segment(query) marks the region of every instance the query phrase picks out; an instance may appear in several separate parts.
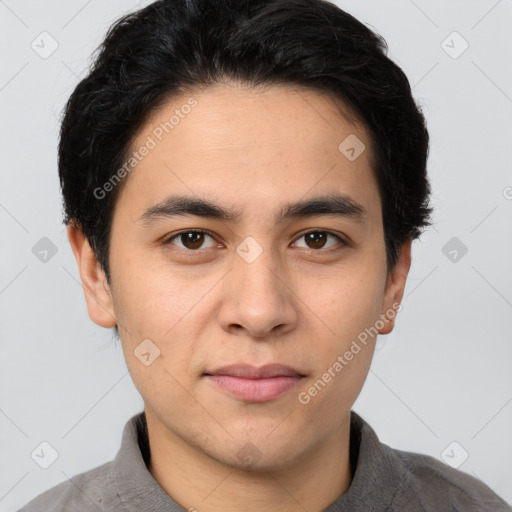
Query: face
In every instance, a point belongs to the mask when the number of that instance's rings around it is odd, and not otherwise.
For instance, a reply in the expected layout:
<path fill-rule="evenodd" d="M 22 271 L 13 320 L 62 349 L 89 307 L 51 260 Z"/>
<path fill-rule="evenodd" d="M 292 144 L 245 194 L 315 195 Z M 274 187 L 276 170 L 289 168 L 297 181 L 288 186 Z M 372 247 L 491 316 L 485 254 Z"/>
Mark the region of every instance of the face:
<path fill-rule="evenodd" d="M 386 258 L 380 196 L 371 164 L 371 140 L 363 127 L 346 121 L 333 97 L 302 89 L 278 86 L 257 92 L 234 85 L 222 85 L 171 100 L 151 117 L 134 141 L 132 149 L 150 148 L 126 178 L 114 210 L 110 248 L 111 284 L 87 300 L 92 319 L 107 328 L 117 323 L 129 372 L 144 401 L 149 422 L 219 461 L 241 468 L 250 460 L 258 468 L 283 468 L 316 449 L 348 423 L 349 411 L 362 387 L 372 359 L 376 332 L 390 332 L 408 271 L 408 251 L 404 252 L 390 277 L 386 280 Z"/>

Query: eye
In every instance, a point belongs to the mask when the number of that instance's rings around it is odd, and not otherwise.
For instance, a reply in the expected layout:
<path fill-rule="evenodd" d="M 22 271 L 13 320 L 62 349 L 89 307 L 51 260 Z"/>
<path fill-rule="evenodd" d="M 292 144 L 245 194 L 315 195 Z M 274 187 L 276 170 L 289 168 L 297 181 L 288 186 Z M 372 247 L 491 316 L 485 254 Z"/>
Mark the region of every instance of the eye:
<path fill-rule="evenodd" d="M 300 236 L 298 240 L 303 238 L 306 244 L 305 249 L 312 249 L 316 250 L 330 248 L 336 245 L 325 246 L 329 238 L 334 239 L 341 243 L 342 245 L 346 245 L 343 239 L 339 236 L 327 231 L 317 230 L 305 233 Z M 297 243 L 293 244 L 297 246 Z"/>
<path fill-rule="evenodd" d="M 214 242 L 208 247 L 213 247 L 217 244 L 211 235 L 204 231 L 196 230 L 189 230 L 178 233 L 167 239 L 162 243 L 175 245 L 181 249 L 193 251 L 200 249 L 208 248 L 202 246 L 205 242 L 205 237 L 210 239 Z M 174 243 L 175 239 L 180 243 Z"/>
<path fill-rule="evenodd" d="M 187 230 L 176 234 L 164 240 L 162 245 L 173 245 L 185 251 L 199 252 L 201 250 L 217 246 L 219 245 L 212 236 L 208 232 L 200 230 Z M 297 247 L 301 247 L 315 250 L 328 249 L 337 245 L 347 245 L 345 241 L 339 236 L 328 231 L 318 230 L 314 230 L 301 235 L 297 240 L 304 239 L 306 245 L 298 245 L 297 241 L 293 245 Z M 206 239 L 211 239 L 210 245 L 204 246 Z M 331 245 L 327 245 L 329 240 L 334 241 Z"/>

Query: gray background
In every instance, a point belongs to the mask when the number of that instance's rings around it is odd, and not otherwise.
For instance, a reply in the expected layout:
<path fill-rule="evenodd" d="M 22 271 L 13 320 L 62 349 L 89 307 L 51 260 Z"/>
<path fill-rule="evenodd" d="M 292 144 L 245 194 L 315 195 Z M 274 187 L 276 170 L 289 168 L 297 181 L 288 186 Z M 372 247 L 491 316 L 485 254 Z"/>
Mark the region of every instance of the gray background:
<path fill-rule="evenodd" d="M 383 35 L 390 46 L 389 54 L 405 71 L 427 118 L 431 138 L 430 175 L 433 186 L 434 224 L 413 247 L 413 262 L 396 331 L 381 338 L 367 382 L 354 407 L 375 429 L 382 441 L 400 449 L 430 454 L 482 479 L 499 494 L 512 503 L 512 271 L 512 120 L 512 0 L 387 0 L 349 0 L 336 3 Z M 112 459 L 118 449 L 123 426 L 129 417 L 143 409 L 142 401 L 128 375 L 120 347 L 113 344 L 111 332 L 96 326 L 88 319 L 75 261 L 63 231 L 56 163 L 58 121 L 62 106 L 90 62 L 89 57 L 115 18 L 148 2 L 78 0 L 37 2 L 33 0 L 0 0 L 0 80 L 2 185 L 0 189 L 1 268 L 0 273 L 1 354 L 0 393 L 0 511 L 12 511 L 51 486 Z M 42 469 L 30 455 L 45 440 L 57 450 L 59 456 L 48 469 Z M 57 252 L 45 254 L 43 237 L 50 239 Z M 50 56 L 40 54 L 51 50 L 54 39 L 59 48 Z"/>

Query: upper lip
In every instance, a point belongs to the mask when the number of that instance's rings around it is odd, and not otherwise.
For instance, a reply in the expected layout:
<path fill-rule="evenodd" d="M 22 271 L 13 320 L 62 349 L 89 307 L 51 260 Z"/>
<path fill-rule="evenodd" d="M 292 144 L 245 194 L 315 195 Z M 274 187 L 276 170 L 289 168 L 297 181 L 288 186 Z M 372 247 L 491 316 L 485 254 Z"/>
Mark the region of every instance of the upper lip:
<path fill-rule="evenodd" d="M 221 375 L 252 379 L 260 379 L 284 376 L 304 377 L 304 375 L 291 367 L 280 364 L 268 364 L 258 367 L 248 364 L 233 364 L 211 371 L 205 372 L 205 375 Z"/>

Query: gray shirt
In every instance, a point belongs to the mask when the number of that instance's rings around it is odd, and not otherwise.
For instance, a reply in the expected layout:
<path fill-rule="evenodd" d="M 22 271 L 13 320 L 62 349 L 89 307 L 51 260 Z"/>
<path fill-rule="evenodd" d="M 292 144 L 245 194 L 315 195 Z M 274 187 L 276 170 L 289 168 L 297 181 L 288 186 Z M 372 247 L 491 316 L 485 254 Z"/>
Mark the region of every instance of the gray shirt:
<path fill-rule="evenodd" d="M 396 450 L 380 442 L 374 430 L 356 413 L 351 411 L 350 457 L 353 478 L 349 489 L 323 512 L 478 512 L 511 512 L 512 508 L 484 484 L 466 473 L 456 470 L 429 456 Z M 104 511 L 127 512 L 186 512 L 187 510 L 178 504 L 160 487 L 147 468 L 150 455 L 145 415 L 143 411 L 133 417 L 125 424 L 121 446 L 114 460 L 81 474 L 46 491 L 22 508 L 19 512 L 93 512 Z"/>

